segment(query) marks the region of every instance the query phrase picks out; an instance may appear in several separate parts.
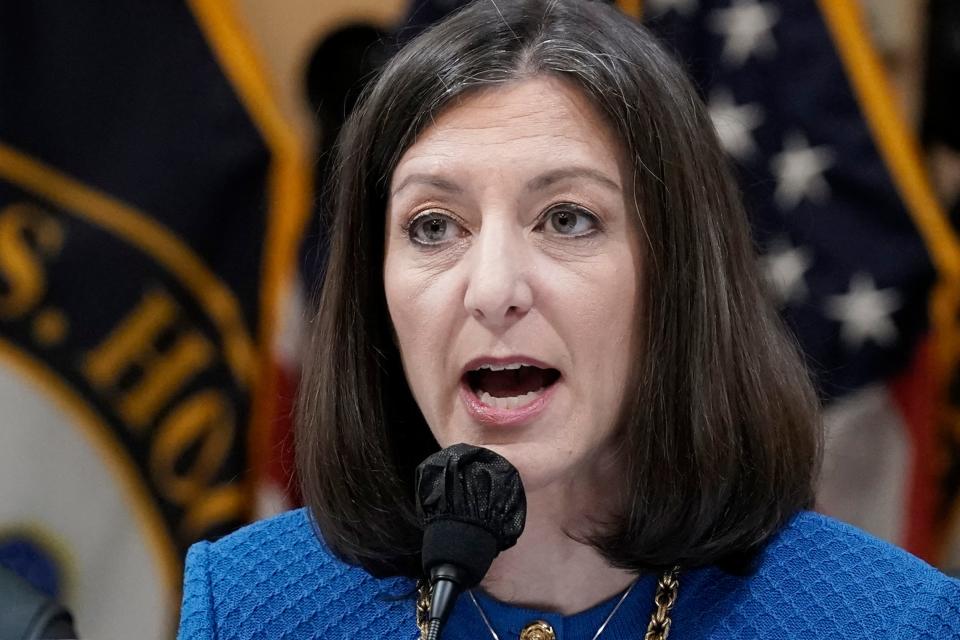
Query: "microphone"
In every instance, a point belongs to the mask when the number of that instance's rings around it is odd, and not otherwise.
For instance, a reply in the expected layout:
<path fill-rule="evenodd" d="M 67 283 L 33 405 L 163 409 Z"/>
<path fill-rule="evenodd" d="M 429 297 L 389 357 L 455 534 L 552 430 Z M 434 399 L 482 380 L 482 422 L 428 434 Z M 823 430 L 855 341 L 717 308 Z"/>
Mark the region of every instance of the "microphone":
<path fill-rule="evenodd" d="M 480 583 L 498 553 L 514 545 L 525 527 L 526 499 L 519 473 L 506 459 L 490 450 L 466 444 L 455 444 L 430 456 L 416 468 L 417 510 L 424 528 L 422 552 L 423 568 L 432 586 L 427 640 L 437 640 L 459 593 Z"/>

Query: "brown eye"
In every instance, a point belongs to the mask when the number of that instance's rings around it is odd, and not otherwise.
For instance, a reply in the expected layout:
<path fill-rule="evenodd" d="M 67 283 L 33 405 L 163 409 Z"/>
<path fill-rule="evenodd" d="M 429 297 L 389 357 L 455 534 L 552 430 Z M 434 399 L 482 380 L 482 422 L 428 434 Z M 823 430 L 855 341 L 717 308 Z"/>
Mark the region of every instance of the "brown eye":
<path fill-rule="evenodd" d="M 579 236 L 588 234 L 597 228 L 597 220 L 594 215 L 580 208 L 567 206 L 556 208 L 549 212 L 547 218 L 547 224 L 548 230 L 564 236 Z"/>
<path fill-rule="evenodd" d="M 437 213 L 427 213 L 414 220 L 410 226 L 409 235 L 414 242 L 426 245 L 440 244 L 454 239 L 460 235 L 461 231 L 460 225 L 448 217 Z"/>

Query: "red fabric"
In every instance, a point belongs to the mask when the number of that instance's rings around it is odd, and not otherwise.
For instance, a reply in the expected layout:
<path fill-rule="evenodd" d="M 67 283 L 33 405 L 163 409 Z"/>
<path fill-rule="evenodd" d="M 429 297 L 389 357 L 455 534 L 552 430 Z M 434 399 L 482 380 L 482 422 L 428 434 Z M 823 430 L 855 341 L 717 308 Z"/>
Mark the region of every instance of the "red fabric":
<path fill-rule="evenodd" d="M 905 527 L 904 547 L 916 555 L 932 562 L 935 554 L 935 528 L 936 506 L 939 498 L 938 461 L 942 453 L 937 450 L 936 442 L 937 416 L 936 412 L 939 386 L 939 382 L 934 372 L 930 340 L 928 336 L 922 342 L 908 367 L 898 376 L 891 380 L 889 386 L 892 397 L 901 412 L 908 427 L 911 445 L 911 454 L 908 502 L 904 507 Z"/>
<path fill-rule="evenodd" d="M 283 365 L 275 365 L 277 399 L 275 404 L 276 412 L 270 435 L 270 453 L 266 464 L 264 481 L 269 482 L 283 490 L 291 507 L 296 507 L 303 504 L 295 472 L 293 425 L 294 404 L 298 377 L 297 372 Z"/>

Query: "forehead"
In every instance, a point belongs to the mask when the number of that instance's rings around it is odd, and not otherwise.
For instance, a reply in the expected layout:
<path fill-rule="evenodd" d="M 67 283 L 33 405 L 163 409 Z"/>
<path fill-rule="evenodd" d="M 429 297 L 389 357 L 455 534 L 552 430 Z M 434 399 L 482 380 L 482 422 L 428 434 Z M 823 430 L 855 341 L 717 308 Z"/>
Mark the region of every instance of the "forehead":
<path fill-rule="evenodd" d="M 526 166 L 535 165 L 538 171 L 551 164 L 567 164 L 574 159 L 615 176 L 621 173 L 623 150 L 608 124 L 583 92 L 569 81 L 550 76 L 540 76 L 496 85 L 464 95 L 441 112 L 403 155 L 395 170 L 391 181 L 394 186 L 407 174 L 414 171 L 452 171 L 459 167 L 491 166 L 522 170 Z"/>

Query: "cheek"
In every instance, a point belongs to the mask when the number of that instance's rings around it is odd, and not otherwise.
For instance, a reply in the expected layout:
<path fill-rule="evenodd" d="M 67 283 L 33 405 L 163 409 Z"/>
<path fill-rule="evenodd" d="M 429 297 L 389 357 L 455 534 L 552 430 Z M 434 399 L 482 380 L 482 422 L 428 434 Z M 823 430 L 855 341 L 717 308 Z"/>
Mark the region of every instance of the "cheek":
<path fill-rule="evenodd" d="M 613 415 L 619 407 L 635 356 L 640 278 L 635 262 L 628 255 L 616 260 L 610 260 L 598 265 L 575 286 L 567 286 L 563 304 L 566 308 L 566 329 L 576 369 L 592 412 Z"/>
<path fill-rule="evenodd" d="M 452 332 L 456 305 L 452 304 L 454 292 L 449 279 L 436 274 L 429 275 L 422 273 L 420 269 L 403 265 L 400 261 L 391 261 L 388 255 L 384 271 L 384 286 L 388 309 L 406 374 L 412 391 L 421 407 L 425 407 L 425 389 L 437 388 L 438 378 L 444 376 L 445 366 L 444 356 L 449 350 L 449 338 Z"/>
<path fill-rule="evenodd" d="M 409 356 L 423 354 L 420 344 L 424 338 L 422 334 L 425 328 L 421 320 L 424 315 L 425 299 L 424 292 L 413 279 L 401 269 L 391 267 L 388 260 L 384 278 L 384 285 L 390 319 L 394 329 L 395 336 L 406 367 Z"/>

